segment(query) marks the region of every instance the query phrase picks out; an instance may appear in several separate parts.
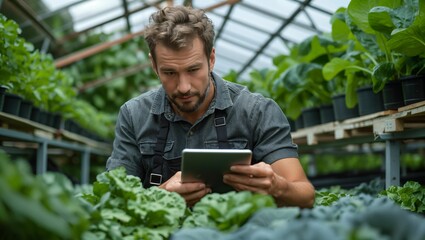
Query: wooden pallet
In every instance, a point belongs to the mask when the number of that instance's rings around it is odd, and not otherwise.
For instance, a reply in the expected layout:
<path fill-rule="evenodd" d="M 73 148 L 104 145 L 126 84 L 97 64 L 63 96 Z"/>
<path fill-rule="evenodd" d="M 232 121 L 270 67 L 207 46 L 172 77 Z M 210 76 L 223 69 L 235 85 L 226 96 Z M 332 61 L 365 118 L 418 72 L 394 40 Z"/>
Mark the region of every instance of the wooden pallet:
<path fill-rule="evenodd" d="M 73 133 L 63 129 L 56 129 L 21 117 L 11 114 L 0 112 L 0 127 L 15 130 L 26 133 L 52 140 L 64 140 L 69 142 L 73 142 L 80 143 L 86 145 L 90 147 L 102 149 L 111 149 L 110 144 L 102 143 L 86 137 Z"/>
<path fill-rule="evenodd" d="M 326 142 L 362 136 L 373 136 L 377 137 L 379 134 L 393 132 L 402 131 L 406 129 L 417 128 L 425 128 L 425 101 L 424 101 L 402 107 L 396 110 L 387 110 L 371 114 L 349 119 L 342 121 L 337 121 L 306 128 L 291 133 L 293 139 L 296 144 L 303 145 L 313 145 Z"/>

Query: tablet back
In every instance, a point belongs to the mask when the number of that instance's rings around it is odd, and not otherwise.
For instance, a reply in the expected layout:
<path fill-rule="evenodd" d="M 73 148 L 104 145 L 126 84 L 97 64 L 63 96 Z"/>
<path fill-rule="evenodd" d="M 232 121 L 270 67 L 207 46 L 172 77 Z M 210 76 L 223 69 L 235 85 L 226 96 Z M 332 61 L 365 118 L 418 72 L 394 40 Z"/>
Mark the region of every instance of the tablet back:
<path fill-rule="evenodd" d="M 223 174 L 229 171 L 231 166 L 237 164 L 245 164 L 249 165 L 251 162 L 252 151 L 248 149 L 184 149 L 182 152 L 182 182 L 190 182 L 201 181 L 210 186 L 213 192 L 224 193 L 233 190 L 230 186 L 223 183 Z"/>

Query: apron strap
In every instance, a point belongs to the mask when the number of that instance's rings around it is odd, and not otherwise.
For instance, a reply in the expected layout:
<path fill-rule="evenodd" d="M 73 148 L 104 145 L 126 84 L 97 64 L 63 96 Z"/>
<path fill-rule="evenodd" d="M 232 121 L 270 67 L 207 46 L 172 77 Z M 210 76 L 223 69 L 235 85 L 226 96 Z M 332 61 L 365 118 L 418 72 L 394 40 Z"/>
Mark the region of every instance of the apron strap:
<path fill-rule="evenodd" d="M 225 110 L 222 110 L 216 109 L 215 112 L 214 124 L 215 126 L 217 136 L 218 144 L 220 149 L 230 149 L 230 145 L 228 142 L 227 136 L 226 119 L 226 114 Z"/>
<path fill-rule="evenodd" d="M 158 138 L 156 144 L 154 148 L 153 167 L 152 171 L 150 174 L 149 181 L 150 185 L 158 186 L 162 183 L 163 179 L 163 162 L 164 161 L 163 156 L 169 129 L 169 122 L 164 115 L 160 115 L 160 126 Z M 219 149 L 229 149 L 230 147 L 227 137 L 226 120 L 225 116 L 226 116 L 225 110 L 220 110 L 216 109 L 215 114 L 214 123 L 216 131 Z"/>
<path fill-rule="evenodd" d="M 158 186 L 162 183 L 163 173 L 162 175 L 163 155 L 166 144 L 167 137 L 169 129 L 169 121 L 164 117 L 166 116 L 162 115 L 160 117 L 160 126 L 158 138 L 156 144 L 154 148 L 153 167 L 153 169 L 150 175 L 150 177 L 149 181 L 151 185 L 155 185 Z"/>

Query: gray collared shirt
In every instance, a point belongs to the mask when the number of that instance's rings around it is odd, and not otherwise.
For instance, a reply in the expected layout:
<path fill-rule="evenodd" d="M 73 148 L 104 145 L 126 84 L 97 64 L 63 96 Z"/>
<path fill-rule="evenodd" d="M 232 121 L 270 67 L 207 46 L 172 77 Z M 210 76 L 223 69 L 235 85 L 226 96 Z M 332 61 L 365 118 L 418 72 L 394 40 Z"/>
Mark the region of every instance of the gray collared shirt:
<path fill-rule="evenodd" d="M 169 160 L 181 158 L 181 153 L 184 148 L 206 148 L 215 149 L 219 148 L 214 123 L 214 109 L 226 110 L 226 122 L 228 141 L 232 148 L 243 149 L 251 149 L 253 153 L 253 164 L 262 161 L 269 164 L 283 158 L 298 158 L 297 145 L 293 143 L 290 133 L 290 126 L 285 116 L 280 108 L 273 100 L 266 98 L 259 94 L 249 92 L 246 87 L 226 81 L 213 73 L 216 88 L 216 94 L 206 113 L 192 125 L 174 113 L 166 97 L 165 90 L 161 87 L 156 90 L 152 90 L 128 101 L 120 109 L 116 125 L 112 155 L 108 158 L 106 168 L 110 170 L 119 166 L 124 166 L 128 174 L 137 176 L 143 179 L 146 174 L 146 169 L 152 169 L 153 163 L 154 147 L 156 143 L 159 129 L 159 118 L 162 113 L 170 123 L 164 154 L 164 159 Z"/>

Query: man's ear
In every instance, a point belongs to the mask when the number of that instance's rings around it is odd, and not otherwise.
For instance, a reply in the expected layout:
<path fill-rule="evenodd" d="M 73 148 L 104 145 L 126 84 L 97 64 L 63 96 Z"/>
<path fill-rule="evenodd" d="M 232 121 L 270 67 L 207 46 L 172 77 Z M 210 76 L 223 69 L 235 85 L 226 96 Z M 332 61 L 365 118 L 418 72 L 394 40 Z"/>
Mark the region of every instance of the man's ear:
<path fill-rule="evenodd" d="M 159 76 L 157 71 L 157 67 L 155 62 L 151 54 L 151 53 L 148 54 L 151 64 L 152 68 L 157 75 L 158 76 Z"/>
<path fill-rule="evenodd" d="M 215 63 L 215 49 L 213 46 L 209 59 L 210 71 L 213 71 Z"/>

